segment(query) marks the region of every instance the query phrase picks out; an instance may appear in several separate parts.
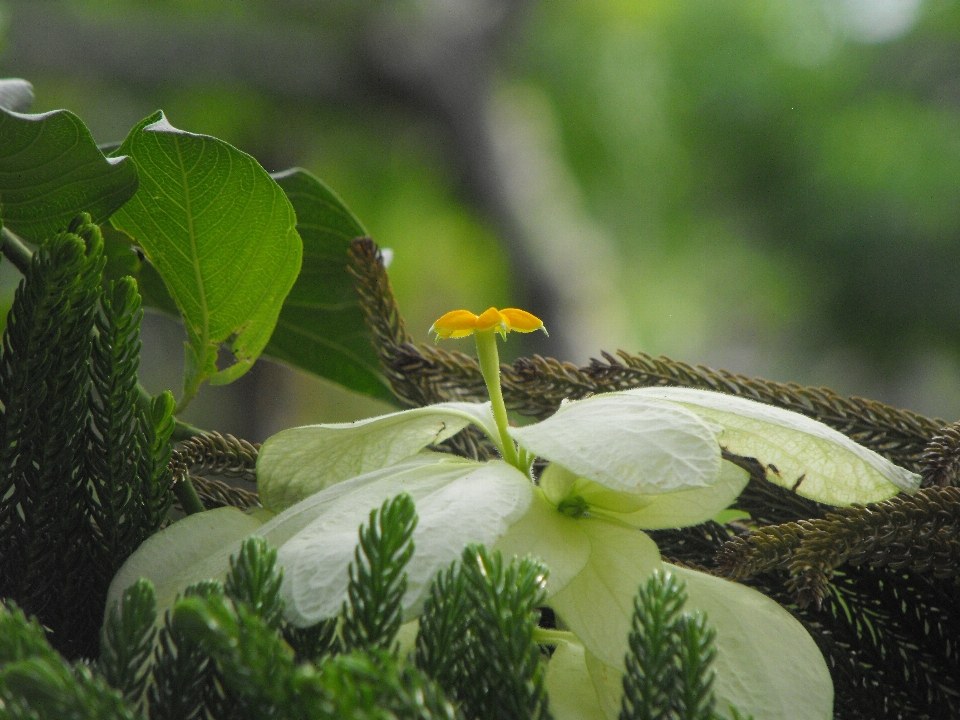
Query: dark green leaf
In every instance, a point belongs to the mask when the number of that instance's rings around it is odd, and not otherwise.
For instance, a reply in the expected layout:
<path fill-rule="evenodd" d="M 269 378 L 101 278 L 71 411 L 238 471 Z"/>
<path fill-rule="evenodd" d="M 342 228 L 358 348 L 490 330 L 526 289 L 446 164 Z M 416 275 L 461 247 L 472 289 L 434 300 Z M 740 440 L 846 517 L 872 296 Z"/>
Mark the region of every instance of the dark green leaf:
<path fill-rule="evenodd" d="M 133 196 L 138 186 L 137 168 L 127 157 L 106 158 L 97 147 L 87 128 L 77 116 L 64 110 L 35 115 L 24 115 L 0 109 L 0 201 L 3 223 L 28 241 L 39 242 L 64 229 L 79 212 L 88 212 L 97 223 L 105 220 Z"/>
<path fill-rule="evenodd" d="M 183 401 L 191 399 L 204 379 L 218 385 L 233 381 L 248 370 L 266 345 L 276 323 L 280 308 L 300 269 L 302 246 L 296 231 L 296 214 L 283 192 L 252 157 L 215 138 L 176 130 L 159 111 L 136 126 L 117 152 L 129 154 L 137 164 L 142 185 L 132 200 L 113 217 L 114 224 L 132 237 L 159 272 L 183 316 L 189 340 Z M 237 362 L 222 370 L 217 369 L 219 344 L 228 342 Z"/>
<path fill-rule="evenodd" d="M 273 175 L 294 206 L 297 216 L 297 229 L 304 243 L 303 265 L 299 278 L 284 303 L 276 329 L 264 353 L 355 390 L 390 402 L 396 401 L 380 374 L 378 357 L 368 332 L 351 277 L 347 271 L 350 240 L 368 233 L 338 197 L 314 176 L 302 169 L 292 169 Z"/>

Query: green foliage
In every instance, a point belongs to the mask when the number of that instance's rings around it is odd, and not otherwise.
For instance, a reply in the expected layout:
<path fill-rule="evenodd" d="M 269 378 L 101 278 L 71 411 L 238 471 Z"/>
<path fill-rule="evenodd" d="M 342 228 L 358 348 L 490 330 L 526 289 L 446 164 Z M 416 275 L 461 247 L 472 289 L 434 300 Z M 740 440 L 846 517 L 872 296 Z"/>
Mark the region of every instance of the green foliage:
<path fill-rule="evenodd" d="M 436 680 L 462 707 L 468 718 L 504 717 L 549 718 L 544 682 L 544 659 L 533 637 L 545 595 L 546 567 L 531 559 L 515 560 L 505 567 L 500 552 L 490 553 L 478 546 L 468 546 L 464 551 L 460 565 L 440 573 L 432 585 L 425 605 L 416 646 L 416 664 Z"/>
<path fill-rule="evenodd" d="M 0 715 L 11 720 L 31 720 L 47 718 L 64 718 L 68 720 L 132 720 L 137 716 L 125 705 L 122 695 L 84 665 L 71 666 L 48 645 L 43 630 L 35 620 L 28 620 L 18 608 L 0 603 Z"/>
<path fill-rule="evenodd" d="M 380 648 L 390 650 L 402 622 L 402 601 L 407 585 L 404 569 L 414 553 L 414 545 L 411 538 L 417 521 L 413 499 L 408 494 L 401 494 L 392 500 L 385 502 L 379 511 L 371 511 L 369 525 L 361 527 L 359 544 L 355 552 L 355 561 L 350 568 L 350 582 L 348 588 L 348 601 L 344 603 L 343 614 L 344 620 L 341 631 L 345 650 Z"/>
<path fill-rule="evenodd" d="M 306 170 L 294 169 L 272 175 L 292 203 L 297 215 L 297 230 L 304 244 L 303 267 L 283 306 L 276 328 L 264 353 L 356 390 L 392 403 L 397 401 L 382 379 L 376 351 L 365 331 L 364 316 L 347 267 L 351 239 L 369 234 L 338 196 Z"/>
<path fill-rule="evenodd" d="M 276 568 L 277 551 L 270 548 L 263 538 L 249 538 L 243 542 L 238 558 L 231 558 L 231 567 L 224 586 L 224 593 L 235 602 L 244 604 L 271 629 L 279 628 L 282 620 L 283 602 L 280 593 L 283 571 Z"/>
<path fill-rule="evenodd" d="M 156 598 L 152 585 L 144 580 L 140 580 L 124 591 L 121 601 L 110 609 L 101 632 L 100 654 L 96 667 L 110 685 L 120 691 L 129 706 L 140 712 L 149 674 L 148 662 L 153 650 L 156 633 Z"/>
<path fill-rule="evenodd" d="M 137 164 L 142 184 L 136 195 L 113 216 L 113 223 L 133 237 L 156 267 L 182 313 L 189 340 L 183 403 L 193 397 L 203 380 L 225 384 L 245 374 L 270 339 L 283 301 L 300 271 L 302 245 L 295 229 L 296 216 L 283 192 L 254 159 L 218 139 L 177 131 L 159 111 L 142 121 L 131 132 L 116 154 L 129 154 Z M 220 371 L 216 365 L 219 345 L 228 341 L 236 363 Z"/>
<path fill-rule="evenodd" d="M 80 212 L 88 212 L 97 223 L 105 220 L 133 196 L 138 186 L 137 168 L 129 157 L 107 158 L 101 153 L 83 122 L 75 115 L 65 110 L 37 115 L 21 115 L 0 108 L 0 137 L 4 138 L 0 151 L 0 208 L 3 224 L 30 241 L 38 243 L 65 229 L 68 223 Z"/>
<path fill-rule="evenodd" d="M 620 720 L 715 720 L 715 702 L 711 689 L 713 675 L 710 665 L 716 653 L 713 643 L 715 632 L 707 626 L 706 618 L 701 615 L 687 615 L 682 612 L 686 597 L 683 584 L 670 574 L 657 572 L 652 575 L 635 599 L 632 627 L 629 637 L 630 651 L 626 658 L 626 673 L 623 680 L 624 690 Z"/>
<path fill-rule="evenodd" d="M 141 406 L 136 381 L 139 347 L 140 302 L 134 284 L 125 280 L 101 291 L 102 245 L 100 230 L 84 214 L 35 252 L 26 278 L 19 287 L 7 322 L 0 361 L 0 400 L 4 408 L 0 426 L 0 595 L 13 599 L 52 630 L 56 647 L 70 657 L 95 655 L 108 583 L 127 556 L 160 526 L 169 505 L 168 442 L 172 426 L 167 399 L 155 400 L 149 416 Z"/>

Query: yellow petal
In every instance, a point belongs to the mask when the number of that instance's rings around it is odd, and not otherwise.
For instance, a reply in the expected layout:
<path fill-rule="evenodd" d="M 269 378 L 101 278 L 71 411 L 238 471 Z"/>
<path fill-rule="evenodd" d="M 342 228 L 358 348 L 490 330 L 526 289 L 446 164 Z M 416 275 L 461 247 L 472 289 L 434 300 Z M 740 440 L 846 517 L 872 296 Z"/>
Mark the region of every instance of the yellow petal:
<path fill-rule="evenodd" d="M 496 328 L 501 326 L 505 327 L 509 327 L 499 311 L 495 307 L 490 307 L 476 319 L 476 330 L 488 330 L 492 328 Z"/>
<path fill-rule="evenodd" d="M 507 308 L 500 311 L 500 314 L 506 322 L 508 329 L 523 332 L 532 332 L 538 330 L 542 330 L 546 332 L 542 321 L 531 313 L 517 308 Z"/>
<path fill-rule="evenodd" d="M 444 338 L 455 337 L 464 337 L 473 333 L 477 326 L 478 316 L 471 312 L 466 310 L 455 310 L 445 314 L 434 323 L 430 328 L 430 332 L 435 332 L 438 336 Z"/>

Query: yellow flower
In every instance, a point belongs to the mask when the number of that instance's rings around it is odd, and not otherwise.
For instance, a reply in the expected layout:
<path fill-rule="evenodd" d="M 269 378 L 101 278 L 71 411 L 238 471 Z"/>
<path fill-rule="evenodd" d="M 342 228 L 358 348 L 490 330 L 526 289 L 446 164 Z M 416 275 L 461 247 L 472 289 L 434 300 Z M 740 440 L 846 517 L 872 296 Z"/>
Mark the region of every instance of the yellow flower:
<path fill-rule="evenodd" d="M 515 308 L 508 308 L 501 310 L 491 307 L 479 316 L 467 310 L 456 310 L 446 313 L 432 325 L 429 332 L 436 333 L 437 338 L 459 338 L 468 336 L 479 330 L 484 331 L 492 329 L 504 336 L 508 331 L 529 332 L 540 330 L 546 331 L 542 321 L 531 313 Z"/>

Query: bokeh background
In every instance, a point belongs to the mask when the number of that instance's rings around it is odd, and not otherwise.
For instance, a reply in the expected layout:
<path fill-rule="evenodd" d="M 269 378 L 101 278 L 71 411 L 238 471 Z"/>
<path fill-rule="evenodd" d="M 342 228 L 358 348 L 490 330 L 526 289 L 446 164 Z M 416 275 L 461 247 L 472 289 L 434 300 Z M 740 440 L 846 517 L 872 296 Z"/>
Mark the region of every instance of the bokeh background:
<path fill-rule="evenodd" d="M 84 119 L 99 142 L 120 141 L 136 122 L 160 107 L 177 128 L 218 136 L 254 156 L 271 172 L 298 165 L 310 169 L 341 195 L 380 244 L 393 250 L 391 277 L 408 325 L 424 342 L 430 322 L 450 308 L 521 305 L 546 319 L 551 336 L 509 341 L 506 355 L 537 352 L 581 363 L 605 350 L 639 350 L 772 379 L 827 386 L 952 420 L 960 415 L 960 6 L 950 0 L 179 0 L 6 0 L 0 4 L 0 74 L 27 78 L 36 86 L 33 113 L 66 107 Z M 203 390 L 187 419 L 257 441 L 293 423 L 354 419 L 387 407 L 272 363 L 261 363 L 234 387 Z M 182 332 L 171 319 L 151 314 L 145 322 L 143 381 L 153 391 L 181 386 Z M 0 280 L 8 291 L 15 277 L 4 263 Z"/>

